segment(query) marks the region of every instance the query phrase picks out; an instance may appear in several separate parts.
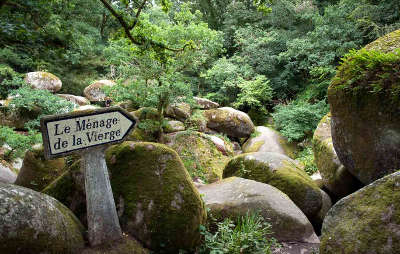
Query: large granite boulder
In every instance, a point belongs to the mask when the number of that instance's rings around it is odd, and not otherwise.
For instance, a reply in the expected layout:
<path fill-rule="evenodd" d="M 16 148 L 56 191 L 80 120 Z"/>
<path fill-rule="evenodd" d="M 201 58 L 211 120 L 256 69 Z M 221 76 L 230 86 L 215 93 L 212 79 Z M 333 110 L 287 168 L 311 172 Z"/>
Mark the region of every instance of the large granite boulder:
<path fill-rule="evenodd" d="M 256 126 L 255 131 L 249 139 L 243 144 L 242 149 L 244 153 L 257 152 L 271 152 L 283 154 L 293 159 L 295 158 L 296 150 L 296 144 L 291 144 L 281 135 L 276 131 L 271 128 L 262 126 Z"/>
<path fill-rule="evenodd" d="M 302 211 L 312 222 L 322 208 L 322 195 L 320 189 L 300 166 L 295 161 L 284 155 L 276 153 L 270 153 L 256 152 L 254 153 L 250 153 L 238 155 L 228 162 L 224 170 L 223 175 L 224 178 L 232 176 L 236 176 L 257 181 L 271 185 L 277 188 L 288 196 Z"/>
<path fill-rule="evenodd" d="M 111 87 L 115 85 L 115 82 L 110 80 L 98 80 L 100 81 L 96 81 L 90 85 L 85 88 L 83 92 L 85 97 L 90 101 L 98 102 L 101 101 L 105 101 L 106 99 L 106 95 L 104 91 L 103 90 L 104 87 Z"/>
<path fill-rule="evenodd" d="M 331 131 L 331 115 L 329 112 L 320 122 L 316 130 L 315 130 L 312 142 L 314 155 L 314 161 L 319 170 L 323 184 L 329 191 L 332 194 L 337 198 L 341 198 L 350 194 L 362 187 L 362 185 L 340 162 L 333 145 Z"/>
<path fill-rule="evenodd" d="M 181 121 L 184 121 L 190 117 L 192 111 L 191 106 L 187 103 L 181 102 L 183 103 L 178 103 L 172 104 L 167 107 L 165 112 L 166 116 L 173 117 L 171 118 L 177 119 Z"/>
<path fill-rule="evenodd" d="M 195 102 L 198 106 L 199 108 L 207 110 L 208 109 L 212 109 L 219 108 L 220 105 L 219 104 L 208 99 L 197 97 L 193 97 L 193 98 Z"/>
<path fill-rule="evenodd" d="M 398 253 L 400 248 L 400 171 L 399 171 L 374 182 L 354 193 L 342 199 L 331 208 L 326 217 L 323 223 L 320 254 L 365 254 L 369 253 L 380 254 L 385 254 Z"/>
<path fill-rule="evenodd" d="M 400 46 L 400 29 L 380 38 L 358 51 L 345 58 L 342 65 L 338 67 L 337 73 L 328 90 L 328 99 L 331 106 L 332 120 L 332 134 L 333 144 L 340 160 L 346 168 L 350 172 L 362 182 L 368 184 L 399 169 L 400 165 L 400 111 L 399 88 L 400 78 L 398 74 L 400 70 L 397 50 Z"/>
<path fill-rule="evenodd" d="M 214 217 L 221 219 L 228 217 L 244 216 L 248 212 L 258 213 L 266 219 L 272 226 L 273 235 L 278 241 L 293 242 L 320 243 L 311 224 L 307 218 L 295 204 L 283 193 L 271 185 L 236 177 L 230 177 L 218 182 L 200 187 L 199 191 L 203 196 L 206 206 Z"/>
<path fill-rule="evenodd" d="M 73 95 L 69 94 L 55 94 L 59 97 L 71 102 L 78 106 L 82 106 L 89 105 L 90 103 L 90 102 L 87 98 L 80 96 Z"/>
<path fill-rule="evenodd" d="M 127 142 L 110 147 L 106 152 L 107 165 L 109 169 L 113 194 L 116 204 L 122 230 L 133 236 L 149 248 L 158 253 L 162 250 L 168 253 L 177 253 L 179 249 L 190 249 L 196 246 L 201 240 L 199 225 L 205 223 L 206 214 L 203 202 L 180 158 L 174 150 L 162 144 L 143 142 Z M 65 204 L 81 218 L 85 218 L 86 211 L 85 207 L 82 171 L 78 161 L 71 166 L 69 171 L 46 188 L 44 192 L 55 197 Z"/>
<path fill-rule="evenodd" d="M 166 120 L 164 124 L 163 125 L 163 129 L 165 133 L 172 133 L 176 132 L 183 131 L 186 129 L 184 123 L 180 121 L 174 120 Z"/>
<path fill-rule="evenodd" d="M 30 72 L 26 74 L 25 78 L 25 82 L 31 86 L 36 89 L 47 90 L 54 93 L 60 90 L 62 86 L 62 83 L 60 79 L 56 76 L 50 73 L 46 72 Z"/>
<path fill-rule="evenodd" d="M 0 160 L 0 182 L 5 183 L 14 183 L 17 177 L 17 175 L 12 169 L 12 165 L 3 160 Z"/>
<path fill-rule="evenodd" d="M 44 150 L 42 145 L 35 145 L 31 151 L 27 151 L 24 158 L 22 167 L 15 182 L 15 184 L 35 190 L 40 191 L 53 181 L 65 171 L 65 159 L 63 158 L 54 159 L 50 160 L 46 160 L 44 156 Z"/>
<path fill-rule="evenodd" d="M 226 164 L 233 155 L 233 148 L 231 143 L 227 140 L 223 140 L 217 137 L 197 132 L 187 131 L 170 134 L 165 137 L 166 144 L 176 151 L 179 155 L 192 178 L 194 180 L 200 179 L 205 182 L 213 182 L 222 179 L 222 173 Z"/>
<path fill-rule="evenodd" d="M 78 253 L 84 246 L 83 233 L 84 229 L 76 217 L 63 205 L 53 198 L 29 189 L 9 184 L 0 183 L 0 253 L 48 254 L 67 254 Z"/>
<path fill-rule="evenodd" d="M 245 113 L 241 111 L 228 107 L 222 107 L 224 108 L 212 109 L 204 111 L 204 115 L 207 119 L 207 127 L 209 128 L 225 134 L 231 137 L 241 138 L 248 137 L 253 133 L 255 129 L 254 125 L 249 116 Z"/>

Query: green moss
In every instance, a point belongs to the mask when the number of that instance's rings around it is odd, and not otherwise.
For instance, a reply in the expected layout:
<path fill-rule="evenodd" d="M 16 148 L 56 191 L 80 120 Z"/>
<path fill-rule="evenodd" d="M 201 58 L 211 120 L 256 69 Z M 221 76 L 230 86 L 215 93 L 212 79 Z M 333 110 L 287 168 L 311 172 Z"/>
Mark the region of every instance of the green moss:
<path fill-rule="evenodd" d="M 222 172 L 226 164 L 231 159 L 229 155 L 224 155 L 208 137 L 202 133 L 190 131 L 180 132 L 175 136 L 171 146 L 180 156 L 186 168 L 193 179 L 199 178 L 207 183 L 216 181 L 222 179 Z M 223 141 L 229 146 L 231 142 Z"/>
<path fill-rule="evenodd" d="M 55 179 L 62 174 L 66 170 L 65 165 L 65 159 L 61 158 L 50 160 L 46 160 L 44 156 L 44 152 L 43 147 L 39 147 L 31 151 L 28 151 L 25 155 L 24 162 L 15 184 L 35 190 L 40 191 L 44 188 Z"/>
<path fill-rule="evenodd" d="M 206 216 L 203 203 L 180 159 L 176 152 L 164 145 L 153 143 L 144 143 L 125 142 L 107 150 L 106 154 L 107 164 L 111 172 L 111 184 L 117 204 L 122 197 L 124 205 L 123 213 L 120 219 L 122 228 L 136 237 L 154 250 L 173 251 L 178 248 L 189 249 L 196 246 L 200 239 L 198 227 L 205 222 Z"/>
<path fill-rule="evenodd" d="M 338 68 L 336 76 L 333 79 L 328 91 L 332 97 L 337 93 L 343 91 L 351 96 L 355 97 L 356 100 L 367 99 L 371 93 L 379 95 L 384 101 L 388 101 L 396 106 L 399 105 L 400 93 L 400 33 L 400 29 L 381 38 L 362 49 L 357 51 L 353 50 L 342 59 L 342 63 Z"/>
<path fill-rule="evenodd" d="M 374 253 L 378 254 L 389 253 L 395 253 L 400 247 L 400 237 L 397 233 L 400 226 L 400 203 L 395 201 L 400 199 L 400 190 L 399 177 L 392 175 L 380 180 L 339 202 L 330 212 L 329 225 L 324 225 L 323 234 L 321 240 L 320 254 L 332 254 L 341 253 L 345 254 L 356 253 Z"/>
<path fill-rule="evenodd" d="M 273 158 L 271 164 L 251 158 L 248 154 L 243 154 L 238 156 L 237 156 L 228 163 L 224 170 L 223 177 L 235 176 L 253 180 L 271 185 L 277 188 L 289 196 L 289 198 L 310 218 L 311 218 L 318 213 L 322 205 L 321 195 L 318 187 L 307 174 L 307 173 L 292 162 L 288 160 L 283 162 L 277 167 L 271 167 L 272 164 L 276 164 L 276 158 Z"/>

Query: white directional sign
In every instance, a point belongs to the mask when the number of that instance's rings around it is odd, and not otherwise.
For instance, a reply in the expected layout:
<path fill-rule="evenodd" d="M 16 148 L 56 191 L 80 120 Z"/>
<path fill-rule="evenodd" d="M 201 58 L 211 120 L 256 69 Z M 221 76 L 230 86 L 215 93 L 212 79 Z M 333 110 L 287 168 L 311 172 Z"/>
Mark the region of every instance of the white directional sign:
<path fill-rule="evenodd" d="M 128 112 L 118 107 L 113 107 L 101 109 L 69 113 L 61 115 L 49 116 L 41 118 L 41 126 L 44 145 L 45 150 L 45 154 L 48 159 L 63 156 L 79 150 L 101 145 L 122 142 L 135 125 L 135 120 Z"/>

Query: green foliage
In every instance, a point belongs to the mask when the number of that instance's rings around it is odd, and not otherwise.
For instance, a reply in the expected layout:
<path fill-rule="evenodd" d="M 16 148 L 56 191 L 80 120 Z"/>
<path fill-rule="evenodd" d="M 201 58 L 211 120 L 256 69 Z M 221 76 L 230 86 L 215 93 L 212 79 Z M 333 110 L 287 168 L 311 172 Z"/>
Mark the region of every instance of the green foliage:
<path fill-rule="evenodd" d="M 5 155 L 5 160 L 10 161 L 18 157 L 22 157 L 26 150 L 31 149 L 33 145 L 42 142 L 41 138 L 41 134 L 33 131 L 29 132 L 29 134 L 21 134 L 16 132 L 11 128 L 4 126 L 0 126 L 0 146 L 6 144 L 11 147 L 11 150 L 7 151 Z"/>
<path fill-rule="evenodd" d="M 7 98 L 11 90 L 16 89 L 21 86 L 25 83 L 21 75 L 17 73 L 10 67 L 6 65 L 0 64 L 0 98 L 5 99 Z"/>
<path fill-rule="evenodd" d="M 273 248 L 277 246 L 276 240 L 271 237 L 271 226 L 269 223 L 264 221 L 263 217 L 255 213 L 248 213 L 244 216 L 240 216 L 234 220 L 227 218 L 224 221 L 217 223 L 217 231 L 214 233 L 209 232 L 204 226 L 201 226 L 201 232 L 204 236 L 204 242 L 200 249 L 200 253 L 209 254 L 221 254 L 226 253 L 235 254 L 240 253 L 247 254 L 267 254 L 272 253 Z"/>
<path fill-rule="evenodd" d="M 275 113 L 272 114 L 275 124 L 277 128 L 284 136 L 288 138 L 289 142 L 294 141 L 300 141 L 306 137 L 311 135 L 316 128 L 320 120 L 329 110 L 329 108 L 325 101 L 321 101 L 315 104 L 311 104 L 307 102 L 299 101 L 295 101 L 285 105 L 282 104 L 275 107 Z"/>
<path fill-rule="evenodd" d="M 338 75 L 333 79 L 332 83 L 336 89 L 347 89 L 353 93 L 357 93 L 359 89 L 365 89 L 372 93 L 378 93 L 386 91 L 389 91 L 390 99 L 394 101 L 398 101 L 400 97 L 400 86 L 398 85 L 400 81 L 399 72 L 400 74 L 400 50 L 395 50 L 395 52 L 384 53 L 382 51 L 361 49 L 357 51 L 353 50 L 342 59 L 343 63 L 338 68 Z"/>
<path fill-rule="evenodd" d="M 54 95 L 46 90 L 41 90 L 33 89 L 27 85 L 11 92 L 11 96 L 14 97 L 9 104 L 10 110 L 22 116 L 28 117 L 29 119 L 34 118 L 34 119 L 27 122 L 25 126 L 29 129 L 39 129 L 40 125 L 40 119 L 42 116 L 49 115 L 65 113 L 72 111 L 74 107 L 74 104 L 59 97 Z"/>
<path fill-rule="evenodd" d="M 316 165 L 314 161 L 314 154 L 311 146 L 306 146 L 297 156 L 296 160 L 297 160 L 302 164 L 304 165 L 304 169 L 308 175 L 312 175 L 316 172 L 318 171 L 318 167 Z"/>

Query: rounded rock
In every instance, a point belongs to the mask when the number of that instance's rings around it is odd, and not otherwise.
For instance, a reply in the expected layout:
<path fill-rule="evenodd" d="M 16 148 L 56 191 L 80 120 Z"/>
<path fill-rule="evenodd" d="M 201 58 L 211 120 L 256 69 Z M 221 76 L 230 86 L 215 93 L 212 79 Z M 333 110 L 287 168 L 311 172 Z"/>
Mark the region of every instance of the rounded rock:
<path fill-rule="evenodd" d="M 25 82 L 33 87 L 34 89 L 47 90 L 54 93 L 60 90 L 62 86 L 62 83 L 60 79 L 56 76 L 50 73 L 46 72 L 30 72 L 26 74 L 25 78 Z"/>
<path fill-rule="evenodd" d="M 99 101 L 105 101 L 106 97 L 106 95 L 102 89 L 102 88 L 107 87 L 111 87 L 115 85 L 115 82 L 110 80 L 98 80 L 100 81 L 96 81 L 92 84 L 86 87 L 83 92 L 86 98 L 90 101 L 96 102 Z"/>
<path fill-rule="evenodd" d="M 84 246 L 84 242 L 82 234 L 84 229 L 76 217 L 63 205 L 52 197 L 34 191 L 29 189 L 9 184 L 0 183 L 0 253 L 7 253 L 42 254 L 69 254 L 78 253 Z"/>

